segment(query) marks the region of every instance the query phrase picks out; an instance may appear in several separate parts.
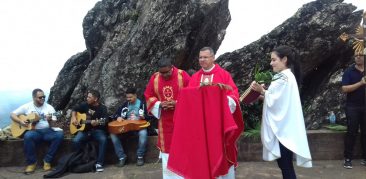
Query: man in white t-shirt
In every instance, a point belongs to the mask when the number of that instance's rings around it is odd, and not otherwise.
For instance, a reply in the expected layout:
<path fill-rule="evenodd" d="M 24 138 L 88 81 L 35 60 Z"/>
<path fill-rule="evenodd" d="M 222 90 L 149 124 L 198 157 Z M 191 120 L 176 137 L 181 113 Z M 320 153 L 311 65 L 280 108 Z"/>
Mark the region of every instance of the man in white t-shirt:
<path fill-rule="evenodd" d="M 36 152 L 36 146 L 44 141 L 51 143 L 43 160 L 44 165 L 43 168 L 46 171 L 51 170 L 51 162 L 55 155 L 62 141 L 64 136 L 62 130 L 55 130 L 51 128 L 49 124 L 49 120 L 52 120 L 52 114 L 55 113 L 55 109 L 50 105 L 45 102 L 45 97 L 44 92 L 40 89 L 34 89 L 32 93 L 33 101 L 32 101 L 21 106 L 12 112 L 10 118 L 15 122 L 19 123 L 21 125 L 26 126 L 30 123 L 28 121 L 24 121 L 19 118 L 19 115 L 28 115 L 34 113 L 39 117 L 39 121 L 34 124 L 34 130 L 26 131 L 23 137 L 24 141 L 24 151 L 25 153 L 27 166 L 24 173 L 26 174 L 30 174 L 34 172 L 36 168 L 37 161 Z"/>

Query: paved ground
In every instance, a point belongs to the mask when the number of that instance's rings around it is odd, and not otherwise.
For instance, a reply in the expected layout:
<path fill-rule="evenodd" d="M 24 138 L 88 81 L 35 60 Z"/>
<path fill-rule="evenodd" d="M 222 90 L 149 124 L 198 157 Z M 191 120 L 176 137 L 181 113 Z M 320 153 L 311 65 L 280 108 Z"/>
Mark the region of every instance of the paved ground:
<path fill-rule="evenodd" d="M 327 161 L 314 161 L 313 163 L 314 167 L 309 169 L 305 168 L 296 167 L 298 179 L 366 179 L 366 167 L 360 165 L 360 160 L 353 160 L 353 169 L 343 169 L 342 161 L 336 160 L 329 160 Z M 102 178 L 109 179 L 162 179 L 161 168 L 161 163 L 150 163 L 140 167 L 135 166 L 134 164 L 129 164 L 122 168 L 118 168 L 111 165 L 106 167 L 104 172 L 98 173 L 70 174 L 62 177 L 66 179 L 98 179 Z M 282 177 L 280 171 L 277 167 L 276 162 L 241 162 L 236 171 L 236 179 L 281 179 Z M 42 178 L 45 173 L 40 168 L 33 175 L 23 175 L 23 167 L 0 167 L 0 179 L 5 178 L 18 178 L 22 179 L 29 178 Z"/>

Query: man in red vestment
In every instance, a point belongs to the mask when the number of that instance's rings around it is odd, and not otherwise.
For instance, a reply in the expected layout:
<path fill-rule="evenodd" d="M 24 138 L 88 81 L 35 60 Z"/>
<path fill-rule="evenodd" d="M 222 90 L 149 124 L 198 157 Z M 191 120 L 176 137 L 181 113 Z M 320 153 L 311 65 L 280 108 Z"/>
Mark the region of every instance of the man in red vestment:
<path fill-rule="evenodd" d="M 202 68 L 191 77 L 188 87 L 183 90 L 181 94 L 174 118 L 176 129 L 174 132 L 170 155 L 168 163 L 168 168 L 185 178 L 235 178 L 234 167 L 237 166 L 237 153 L 236 142 L 244 128 L 241 110 L 240 110 L 238 89 L 234 83 L 230 73 L 223 69 L 217 64 L 214 63 L 215 59 L 213 49 L 209 47 L 205 47 L 200 50 L 199 59 L 199 63 Z M 186 123 L 194 117 L 197 123 L 188 125 L 196 125 L 193 127 L 188 127 L 184 124 L 183 119 Z M 194 134 L 196 136 L 191 136 L 194 140 L 188 141 L 187 135 Z M 202 139 L 201 143 L 195 140 L 198 138 Z M 217 89 L 221 89 L 222 93 L 218 93 Z M 197 154 L 200 150 L 204 154 Z M 194 147 L 188 146 L 190 142 Z M 192 104 L 196 107 L 191 108 Z M 200 130 L 205 132 L 196 132 Z M 215 102 L 221 104 L 214 104 Z"/>
<path fill-rule="evenodd" d="M 157 145 L 161 152 L 162 157 L 163 171 L 163 176 L 172 173 L 166 170 L 166 166 L 169 154 L 170 146 L 174 127 L 173 122 L 173 117 L 177 98 L 181 89 L 187 86 L 190 79 L 190 76 L 184 71 L 173 66 L 170 58 L 163 58 L 158 61 L 158 72 L 154 73 L 151 77 L 144 93 L 146 101 L 147 106 L 147 110 L 157 118 L 159 119 L 158 126 L 158 143 Z"/>

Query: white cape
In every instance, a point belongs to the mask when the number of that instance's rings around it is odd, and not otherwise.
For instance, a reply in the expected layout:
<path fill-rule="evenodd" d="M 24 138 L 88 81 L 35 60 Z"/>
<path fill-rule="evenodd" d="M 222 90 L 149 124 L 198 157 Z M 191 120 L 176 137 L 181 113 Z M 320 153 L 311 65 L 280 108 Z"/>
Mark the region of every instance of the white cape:
<path fill-rule="evenodd" d="M 266 161 L 272 161 L 281 157 L 279 145 L 279 142 L 294 153 L 296 156 L 297 165 L 303 167 L 312 167 L 311 157 L 309 149 L 301 103 L 297 84 L 294 76 L 290 69 L 286 69 L 280 73 L 275 75 L 273 79 L 280 77 L 280 78 L 272 82 L 265 94 L 265 98 L 263 106 L 263 112 L 261 132 L 261 137 L 263 145 L 263 159 Z"/>

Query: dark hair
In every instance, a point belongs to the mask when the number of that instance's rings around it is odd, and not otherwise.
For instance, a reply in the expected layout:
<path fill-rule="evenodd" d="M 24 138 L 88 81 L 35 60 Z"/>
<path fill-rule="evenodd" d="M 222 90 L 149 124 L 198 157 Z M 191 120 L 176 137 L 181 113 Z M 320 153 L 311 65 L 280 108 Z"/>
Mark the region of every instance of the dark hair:
<path fill-rule="evenodd" d="M 172 61 L 171 58 L 163 57 L 162 58 L 158 60 L 157 64 L 158 68 L 169 67 L 173 66 L 172 65 Z"/>
<path fill-rule="evenodd" d="M 132 87 L 131 87 L 127 89 L 125 93 L 126 94 L 136 94 L 137 90 L 136 88 Z"/>
<path fill-rule="evenodd" d="M 195 70 L 191 68 L 192 69 L 187 70 L 187 72 L 191 77 L 195 72 L 196 74 L 196 70 Z"/>
<path fill-rule="evenodd" d="M 294 74 L 295 77 L 298 85 L 300 88 L 301 80 L 301 68 L 300 63 L 298 59 L 298 54 L 295 49 L 288 46 L 283 45 L 276 48 L 271 52 L 274 52 L 279 57 L 282 59 L 282 58 L 287 57 L 287 67 L 289 67 Z"/>
<path fill-rule="evenodd" d="M 93 94 L 91 95 L 95 97 L 98 98 L 98 102 L 100 98 L 100 94 L 99 91 L 91 89 L 92 90 L 88 90 L 88 93 Z"/>
<path fill-rule="evenodd" d="M 32 97 L 36 97 L 36 96 L 38 92 L 42 92 L 44 91 L 38 88 L 37 88 L 33 90 L 32 93 Z"/>
<path fill-rule="evenodd" d="M 215 55 L 215 54 L 214 50 L 210 47 L 204 47 L 200 49 L 200 51 L 204 51 L 208 50 L 209 51 L 211 55 Z"/>

